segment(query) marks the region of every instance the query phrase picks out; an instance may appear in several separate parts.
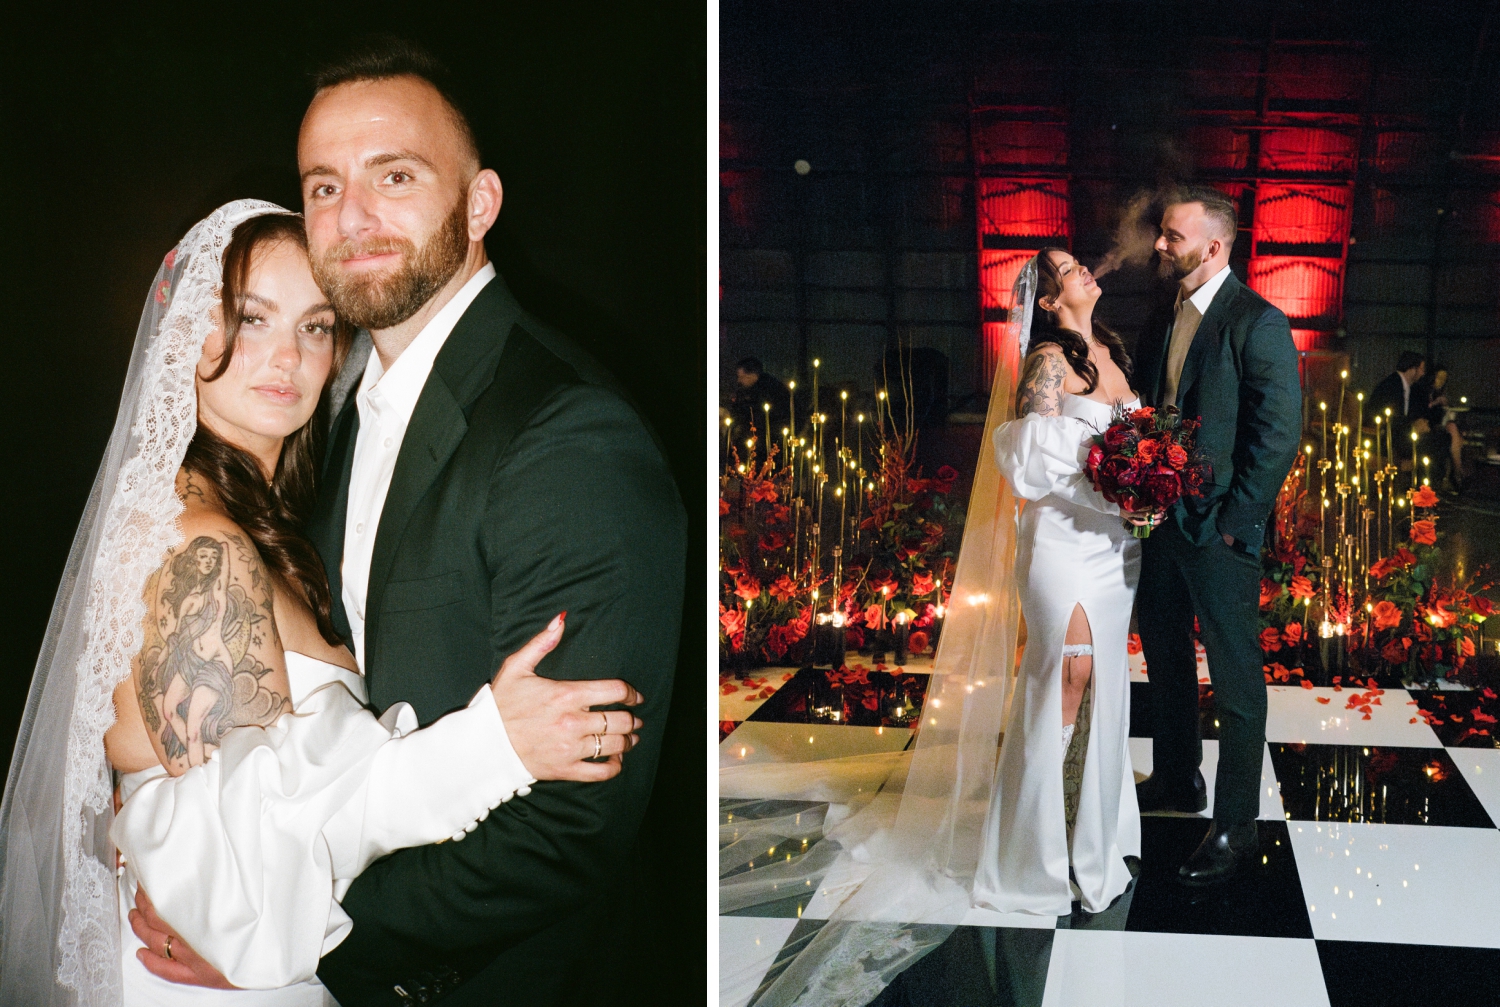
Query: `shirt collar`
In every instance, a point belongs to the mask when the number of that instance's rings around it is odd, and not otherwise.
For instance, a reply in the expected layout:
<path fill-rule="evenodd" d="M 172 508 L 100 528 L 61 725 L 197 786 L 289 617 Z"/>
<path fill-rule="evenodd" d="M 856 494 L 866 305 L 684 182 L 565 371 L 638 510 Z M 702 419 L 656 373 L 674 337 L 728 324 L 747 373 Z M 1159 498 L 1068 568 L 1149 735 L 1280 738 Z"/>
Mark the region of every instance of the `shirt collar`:
<path fill-rule="evenodd" d="M 363 407 L 374 405 L 391 409 L 404 423 L 409 421 L 435 360 L 458 321 L 483 289 L 497 275 L 493 264 L 487 262 L 430 320 L 387 370 L 383 366 L 377 352 L 371 352 L 357 397 L 358 404 Z"/>
<path fill-rule="evenodd" d="M 1212 277 L 1206 281 L 1187 299 L 1193 306 L 1201 317 L 1206 316 L 1208 309 L 1217 293 L 1232 272 L 1227 264 Z M 1183 300 L 1180 287 L 1177 302 L 1179 308 Z"/>

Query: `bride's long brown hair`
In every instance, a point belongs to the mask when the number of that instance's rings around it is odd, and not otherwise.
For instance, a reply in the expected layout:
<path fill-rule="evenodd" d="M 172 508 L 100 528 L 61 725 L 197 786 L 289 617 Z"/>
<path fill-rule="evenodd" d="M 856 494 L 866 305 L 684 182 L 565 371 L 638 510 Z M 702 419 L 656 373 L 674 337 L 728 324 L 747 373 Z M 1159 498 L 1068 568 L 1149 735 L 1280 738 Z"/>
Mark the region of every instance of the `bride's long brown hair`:
<path fill-rule="evenodd" d="M 1090 394 L 1097 388 L 1098 372 L 1089 356 L 1088 347 L 1081 333 L 1060 326 L 1055 312 L 1047 310 L 1040 303 L 1043 298 L 1055 298 L 1061 294 L 1063 287 L 1062 277 L 1051 257 L 1052 252 L 1071 254 L 1060 248 L 1048 247 L 1037 252 L 1038 280 L 1028 353 L 1048 342 L 1059 346 L 1068 364 L 1086 384 L 1084 395 Z M 1112 329 L 1096 318 L 1092 324 L 1092 336 L 1108 349 L 1112 360 L 1120 369 L 1128 381 L 1132 374 L 1132 363 L 1122 340 Z"/>
<path fill-rule="evenodd" d="M 309 421 L 285 439 L 275 472 L 269 483 L 256 460 L 247 452 L 225 441 L 200 422 L 182 465 L 211 484 L 229 517 L 250 536 L 263 562 L 284 587 L 299 591 L 315 616 L 321 636 L 333 646 L 342 642 L 331 621 L 331 596 L 324 567 L 314 545 L 301 533 L 315 503 L 317 469 L 329 420 L 327 391 L 347 356 L 353 333 L 345 321 L 336 318 L 334 329 L 334 359 L 316 409 Z M 220 306 L 224 323 L 224 351 L 214 372 L 202 379 L 211 382 L 223 376 L 232 360 L 243 315 L 245 291 L 255 253 L 290 241 L 307 253 L 307 243 L 302 216 L 287 212 L 256 216 L 238 225 L 224 253 Z"/>

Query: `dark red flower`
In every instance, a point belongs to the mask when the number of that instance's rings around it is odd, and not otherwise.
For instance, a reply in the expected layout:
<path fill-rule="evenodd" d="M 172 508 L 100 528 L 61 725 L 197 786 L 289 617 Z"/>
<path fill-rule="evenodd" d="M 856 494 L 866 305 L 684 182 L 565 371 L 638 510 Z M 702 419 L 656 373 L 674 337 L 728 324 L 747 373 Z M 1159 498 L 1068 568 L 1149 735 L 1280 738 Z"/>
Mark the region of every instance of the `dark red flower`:
<path fill-rule="evenodd" d="M 1158 441 L 1148 438 L 1143 438 L 1136 446 L 1136 456 L 1142 463 L 1149 464 L 1155 461 L 1157 453 L 1161 446 Z"/>
<path fill-rule="evenodd" d="M 1169 468 L 1157 467 L 1142 479 L 1142 488 L 1147 499 L 1152 506 L 1159 508 L 1169 507 L 1180 499 L 1182 494 L 1182 483 L 1177 473 Z"/>
<path fill-rule="evenodd" d="M 1400 624 L 1402 617 L 1402 610 L 1389 600 L 1382 600 L 1375 604 L 1371 613 L 1374 628 L 1378 631 L 1394 628 Z"/>
<path fill-rule="evenodd" d="M 746 574 L 735 578 L 735 594 L 741 598 L 752 601 L 758 598 L 762 589 L 760 582 L 752 575 Z"/>
<path fill-rule="evenodd" d="M 1281 642 L 1280 633 L 1273 627 L 1268 627 L 1259 634 L 1259 643 L 1262 650 L 1266 652 L 1274 652 L 1281 649 Z"/>
<path fill-rule="evenodd" d="M 1112 451 L 1116 451 L 1136 438 L 1137 434 L 1130 426 L 1122 424 L 1114 424 L 1104 430 L 1104 447 Z"/>
<path fill-rule="evenodd" d="M 721 517 L 725 516 L 729 513 L 730 507 L 729 502 L 721 497 L 719 500 L 719 514 Z"/>
<path fill-rule="evenodd" d="M 1293 599 L 1299 601 L 1312 597 L 1314 593 L 1310 580 L 1306 576 L 1293 575 L 1289 587 L 1290 592 Z"/>
<path fill-rule="evenodd" d="M 1405 639 L 1396 639 L 1386 644 L 1381 653 L 1383 660 L 1390 664 L 1401 664 L 1407 661 L 1407 648 Z"/>
<path fill-rule="evenodd" d="M 911 589 L 911 593 L 916 596 L 922 596 L 930 594 L 935 590 L 935 584 L 930 572 L 920 572 L 913 575 Z"/>
<path fill-rule="evenodd" d="M 1264 610 L 1269 608 L 1280 598 L 1283 589 L 1281 585 L 1267 578 L 1262 578 L 1260 585 L 1259 607 Z"/>
<path fill-rule="evenodd" d="M 929 643 L 929 637 L 925 632 L 919 631 L 915 631 L 910 634 L 908 645 L 908 649 L 913 653 L 921 653 L 927 650 Z"/>
<path fill-rule="evenodd" d="M 1409 536 L 1414 543 L 1420 545 L 1433 545 L 1435 541 L 1435 523 L 1430 520 L 1414 521 L 1410 529 Z"/>
<path fill-rule="evenodd" d="M 1188 457 L 1187 451 L 1181 446 L 1174 443 L 1167 448 L 1166 455 L 1167 463 L 1173 468 L 1179 470 L 1183 468 L 1187 461 Z"/>
<path fill-rule="evenodd" d="M 758 502 L 775 503 L 778 499 L 778 492 L 775 484 L 768 480 L 755 482 L 749 487 L 748 498 L 751 502 Z"/>
<path fill-rule="evenodd" d="M 1287 645 L 1294 646 L 1300 643 L 1302 636 L 1302 627 L 1300 623 L 1295 622 L 1287 623 L 1282 632 L 1282 639 Z"/>
<path fill-rule="evenodd" d="M 797 587 L 794 581 L 787 575 L 782 575 L 769 587 L 769 592 L 775 600 L 783 602 L 790 602 L 796 597 Z"/>

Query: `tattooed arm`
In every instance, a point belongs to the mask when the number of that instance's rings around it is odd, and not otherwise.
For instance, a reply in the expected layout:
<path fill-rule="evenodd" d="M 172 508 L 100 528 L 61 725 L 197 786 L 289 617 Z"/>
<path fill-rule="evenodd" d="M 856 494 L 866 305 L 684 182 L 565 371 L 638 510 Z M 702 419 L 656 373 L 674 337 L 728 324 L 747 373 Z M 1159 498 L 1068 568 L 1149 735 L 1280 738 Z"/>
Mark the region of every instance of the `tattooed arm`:
<path fill-rule="evenodd" d="M 1025 361 L 1017 392 L 1016 417 L 1020 418 L 1032 413 L 1049 416 L 1059 415 L 1061 410 L 1061 399 L 1069 368 L 1059 347 L 1048 343 L 1034 352 Z"/>
<path fill-rule="evenodd" d="M 207 760 L 229 730 L 242 725 L 268 725 L 291 709 L 283 649 L 275 627 L 273 588 L 249 536 L 222 516 L 200 512 L 184 518 L 184 543 L 174 550 L 146 585 L 148 613 L 144 646 L 133 668 L 132 687 L 156 758 L 175 776 Z"/>

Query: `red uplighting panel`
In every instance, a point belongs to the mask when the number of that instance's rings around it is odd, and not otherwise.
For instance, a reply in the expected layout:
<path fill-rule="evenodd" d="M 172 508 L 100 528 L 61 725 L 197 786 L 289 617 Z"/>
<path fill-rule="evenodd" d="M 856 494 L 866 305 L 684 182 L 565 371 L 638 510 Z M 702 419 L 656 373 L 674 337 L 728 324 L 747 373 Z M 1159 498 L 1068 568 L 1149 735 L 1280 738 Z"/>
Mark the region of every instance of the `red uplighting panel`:
<path fill-rule="evenodd" d="M 1251 259 L 1249 286 L 1285 312 L 1295 325 L 1300 322 L 1308 329 L 1329 329 L 1335 327 L 1341 314 L 1344 263 L 1342 259 L 1332 258 L 1280 256 L 1258 256 Z"/>
<path fill-rule="evenodd" d="M 1348 133 L 1316 128 L 1279 128 L 1263 131 L 1261 138 L 1259 167 L 1265 171 L 1323 173 L 1353 173 L 1356 165 L 1357 153 L 1356 137 Z"/>
<path fill-rule="evenodd" d="M 1070 234 L 1068 182 L 1064 180 L 1025 178 L 994 178 L 982 177 L 976 180 L 976 201 L 981 235 L 1034 236 L 1052 239 Z"/>
<path fill-rule="evenodd" d="M 973 140 L 976 164 L 980 166 L 1009 165 L 1043 168 L 1058 168 L 1066 166 L 1068 151 L 1066 128 L 1060 124 L 988 119 L 976 119 L 973 128 Z"/>
<path fill-rule="evenodd" d="M 1253 233 L 1256 243 L 1343 245 L 1348 237 L 1352 213 L 1352 185 L 1333 185 L 1329 186 L 1264 183 L 1259 186 L 1256 200 Z"/>

